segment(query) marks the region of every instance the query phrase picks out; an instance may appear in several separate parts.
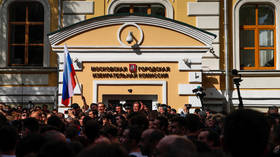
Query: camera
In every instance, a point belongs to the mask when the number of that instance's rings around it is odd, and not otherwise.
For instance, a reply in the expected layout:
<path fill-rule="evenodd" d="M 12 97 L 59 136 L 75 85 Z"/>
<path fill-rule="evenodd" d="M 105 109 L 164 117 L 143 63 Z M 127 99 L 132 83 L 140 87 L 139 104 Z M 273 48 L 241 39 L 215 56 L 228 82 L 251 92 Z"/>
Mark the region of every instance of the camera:
<path fill-rule="evenodd" d="M 194 93 L 201 92 L 203 91 L 203 88 L 199 86 L 191 91 Z"/>
<path fill-rule="evenodd" d="M 186 108 L 189 109 L 193 106 L 190 104 L 185 104 Z"/>

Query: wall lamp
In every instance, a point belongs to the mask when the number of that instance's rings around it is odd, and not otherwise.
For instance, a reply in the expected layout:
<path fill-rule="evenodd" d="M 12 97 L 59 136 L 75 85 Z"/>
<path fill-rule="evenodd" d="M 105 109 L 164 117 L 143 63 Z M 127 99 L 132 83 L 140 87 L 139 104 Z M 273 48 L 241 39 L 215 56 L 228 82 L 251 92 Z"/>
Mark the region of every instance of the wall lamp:
<path fill-rule="evenodd" d="M 187 58 L 184 58 L 183 61 L 188 67 L 192 67 L 191 66 L 192 62 L 191 64 L 191 59 Z"/>

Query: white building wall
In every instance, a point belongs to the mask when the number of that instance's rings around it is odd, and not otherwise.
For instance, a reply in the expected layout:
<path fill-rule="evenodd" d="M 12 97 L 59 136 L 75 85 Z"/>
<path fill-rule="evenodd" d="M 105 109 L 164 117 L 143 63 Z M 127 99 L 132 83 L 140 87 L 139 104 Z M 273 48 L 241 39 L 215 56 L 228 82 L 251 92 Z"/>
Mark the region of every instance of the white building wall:
<path fill-rule="evenodd" d="M 86 15 L 89 14 L 93 14 L 94 12 L 94 2 L 90 1 L 63 1 L 63 25 L 64 27 L 67 26 L 83 21 L 86 19 Z"/>
<path fill-rule="evenodd" d="M 214 41 L 212 46 L 214 51 L 210 52 L 210 51 L 203 55 L 202 69 L 205 70 L 219 70 L 219 57 L 220 51 L 219 46 L 220 48 L 219 37 L 219 33 L 220 29 L 219 24 L 219 19 L 220 11 L 219 13 L 220 4 L 219 0 L 198 0 L 198 2 L 188 2 L 188 6 L 187 10 L 188 16 L 195 16 L 197 21 L 196 26 L 197 27 L 215 34 L 217 35 L 217 37 Z"/>

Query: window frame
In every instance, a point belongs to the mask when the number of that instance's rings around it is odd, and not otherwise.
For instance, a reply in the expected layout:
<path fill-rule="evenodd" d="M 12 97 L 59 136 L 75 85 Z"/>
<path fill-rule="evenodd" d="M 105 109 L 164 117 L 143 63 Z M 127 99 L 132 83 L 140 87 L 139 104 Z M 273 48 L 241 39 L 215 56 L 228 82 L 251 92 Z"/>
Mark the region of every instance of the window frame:
<path fill-rule="evenodd" d="M 247 3 L 243 5 L 242 6 L 242 7 L 246 5 L 254 5 L 256 6 L 255 11 L 255 17 L 256 15 L 255 23 L 256 21 L 255 25 L 240 25 L 239 31 L 241 32 L 241 30 L 250 30 L 254 31 L 254 38 L 255 36 L 254 43 L 254 47 L 246 47 L 242 48 L 240 45 L 240 52 L 241 54 L 241 50 L 255 50 L 254 54 L 255 56 L 255 66 L 253 67 L 241 67 L 241 65 L 240 64 L 240 69 L 243 70 L 272 70 L 276 69 L 276 27 L 275 25 L 276 21 L 275 14 L 275 10 L 274 6 L 270 4 L 260 3 L 254 4 L 256 3 Z M 269 5 L 274 8 L 274 25 L 259 25 L 258 22 L 258 17 L 259 5 Z M 272 67 L 261 67 L 260 64 L 260 58 L 259 60 L 260 54 L 260 50 L 269 50 L 267 49 L 275 51 L 274 52 L 273 54 L 274 58 L 274 66 Z M 262 30 L 273 30 L 273 48 L 271 47 L 261 47 L 259 41 L 259 32 Z M 238 60 L 241 60 L 241 56 L 240 54 L 240 59 Z M 240 36 L 239 34 L 239 38 L 240 40 Z"/>
<path fill-rule="evenodd" d="M 169 0 L 143 0 L 139 1 L 125 0 L 113 0 L 115 1 L 111 1 L 107 8 L 107 14 L 114 14 L 115 11 L 117 7 L 121 4 L 160 4 L 165 7 L 165 17 L 172 19 L 174 19 L 174 10 L 172 5 Z"/>
<path fill-rule="evenodd" d="M 232 16 L 233 16 L 232 20 L 233 26 L 233 44 L 232 48 L 233 52 L 233 69 L 248 71 L 255 71 L 260 73 L 262 72 L 279 70 L 280 68 L 279 62 L 280 58 L 279 51 L 280 53 L 279 44 L 278 40 L 279 41 L 280 34 L 279 30 L 280 10 L 279 2 L 275 2 L 274 0 L 240 0 L 235 3 L 234 8 L 232 11 Z M 266 67 L 261 69 L 249 69 L 251 68 L 245 69 L 241 69 L 240 54 L 240 33 L 239 14 L 241 7 L 247 3 L 256 4 L 266 4 L 270 5 L 274 7 L 275 26 L 274 39 L 274 43 L 275 48 L 274 55 L 275 60 L 273 69 L 269 67 L 267 69 Z"/>
<path fill-rule="evenodd" d="M 43 27 L 43 31 L 44 29 L 44 20 L 43 18 L 43 22 L 33 22 L 28 20 L 29 16 L 28 17 L 29 13 L 28 3 L 37 3 L 43 6 L 40 2 L 34 1 L 21 1 L 17 2 L 14 2 L 10 4 L 8 8 L 8 12 L 10 12 L 10 6 L 16 3 L 22 3 L 22 6 L 25 5 L 25 15 L 26 13 L 25 21 L 10 21 L 10 16 L 8 16 L 8 30 L 9 34 L 8 39 L 8 65 L 11 66 L 43 66 L 43 62 L 42 65 L 30 65 L 29 62 L 29 51 L 28 47 L 33 46 L 38 46 L 43 47 L 43 51 L 44 49 L 44 36 L 42 43 L 30 43 L 29 40 L 29 33 L 30 27 L 28 26 L 34 26 L 34 25 Z M 11 25 L 21 25 L 25 26 L 25 34 L 24 32 L 25 39 L 24 43 L 11 43 Z M 24 46 L 24 63 L 22 64 L 17 64 L 11 63 L 11 46 Z M 44 52 L 42 52 L 42 62 L 44 59 Z"/>
<path fill-rule="evenodd" d="M 8 63 L 9 58 L 8 49 L 8 40 L 9 34 L 8 30 L 9 25 L 8 22 L 9 6 L 14 2 L 19 1 L 17 0 L 3 0 L 1 4 L 0 5 L 0 13 L 2 18 L 0 18 L 0 67 L 20 68 L 21 66 L 10 66 Z M 50 5 L 48 1 L 49 0 L 21 0 L 21 2 L 28 2 L 32 1 L 39 2 L 43 5 L 44 9 L 44 36 L 43 61 L 43 65 L 39 67 L 50 67 L 50 46 L 48 42 L 47 35 L 50 31 L 51 26 L 50 25 L 51 14 L 50 10 Z M 28 67 L 30 68 L 34 67 L 35 68 L 39 66 L 29 66 Z M 23 67 L 27 67 L 27 66 L 25 66 Z"/>
<path fill-rule="evenodd" d="M 166 10 L 165 6 L 160 3 L 145 3 L 147 4 L 141 3 L 124 3 L 120 4 L 116 7 L 114 11 L 115 11 L 120 8 L 122 6 L 127 6 L 125 5 L 129 6 L 129 14 L 134 14 L 135 7 L 139 6 L 143 6 L 147 7 L 147 11 L 146 14 L 148 15 L 152 15 L 152 5 L 161 5 L 164 9 L 164 16 L 162 17 L 166 17 Z M 116 14 L 115 12 L 113 13 Z M 144 12 L 143 14 L 145 14 Z"/>

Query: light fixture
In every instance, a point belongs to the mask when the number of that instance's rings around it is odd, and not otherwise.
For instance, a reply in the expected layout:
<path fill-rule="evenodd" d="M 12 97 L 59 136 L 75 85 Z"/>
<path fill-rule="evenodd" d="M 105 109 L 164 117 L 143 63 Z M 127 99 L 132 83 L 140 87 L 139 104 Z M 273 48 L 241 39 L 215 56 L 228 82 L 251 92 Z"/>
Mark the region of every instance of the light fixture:
<path fill-rule="evenodd" d="M 75 58 L 73 62 L 76 63 L 76 64 L 78 68 L 82 68 L 82 62 L 77 58 Z"/>
<path fill-rule="evenodd" d="M 191 67 L 191 60 L 188 58 L 184 58 L 183 60 L 185 64 L 189 67 Z"/>
<path fill-rule="evenodd" d="M 131 32 L 129 32 L 126 38 L 126 40 L 129 44 L 133 42 L 134 36 L 133 38 L 133 33 Z"/>

